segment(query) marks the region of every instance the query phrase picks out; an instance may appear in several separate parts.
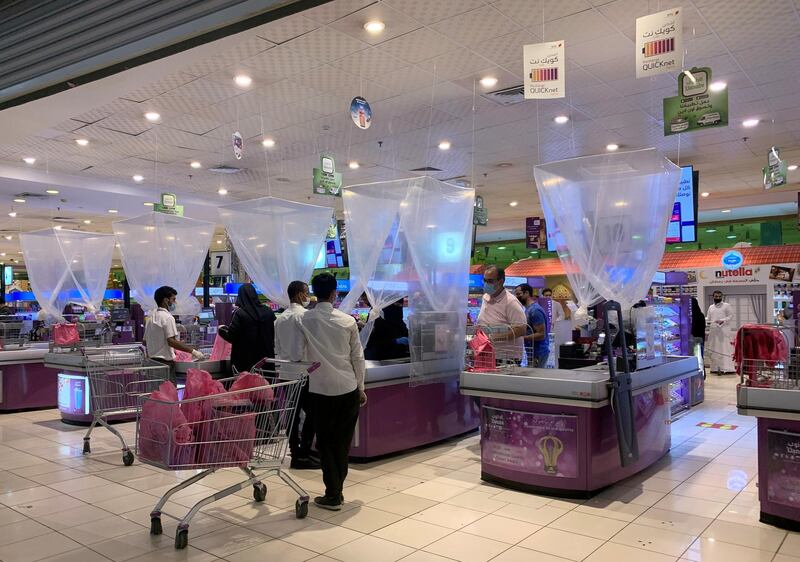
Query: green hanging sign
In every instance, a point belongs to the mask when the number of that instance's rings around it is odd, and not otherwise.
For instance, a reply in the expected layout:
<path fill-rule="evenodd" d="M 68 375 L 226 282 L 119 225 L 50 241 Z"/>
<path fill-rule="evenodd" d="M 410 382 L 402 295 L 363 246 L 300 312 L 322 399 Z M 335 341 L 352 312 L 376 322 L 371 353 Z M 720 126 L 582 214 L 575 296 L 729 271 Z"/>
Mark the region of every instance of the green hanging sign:
<path fill-rule="evenodd" d="M 768 153 L 767 165 L 762 169 L 763 179 L 763 184 L 766 191 L 767 190 L 787 184 L 787 179 L 788 169 L 786 161 L 781 159 L 779 149 L 773 146 Z"/>
<path fill-rule="evenodd" d="M 178 216 L 184 216 L 184 207 L 180 205 L 177 205 L 177 196 L 173 193 L 161 193 L 161 202 L 154 205 L 154 211 L 157 212 Z"/>
<path fill-rule="evenodd" d="M 341 196 L 342 174 L 335 171 L 335 161 L 331 155 L 321 155 L 320 168 L 313 168 L 313 191 L 315 194 L 336 196 Z"/>
<path fill-rule="evenodd" d="M 728 95 L 727 86 L 715 91 L 711 87 L 711 69 L 707 67 L 701 67 L 682 72 L 678 77 L 679 95 L 663 99 L 663 112 L 664 132 L 665 136 L 702 129 L 728 126 Z"/>

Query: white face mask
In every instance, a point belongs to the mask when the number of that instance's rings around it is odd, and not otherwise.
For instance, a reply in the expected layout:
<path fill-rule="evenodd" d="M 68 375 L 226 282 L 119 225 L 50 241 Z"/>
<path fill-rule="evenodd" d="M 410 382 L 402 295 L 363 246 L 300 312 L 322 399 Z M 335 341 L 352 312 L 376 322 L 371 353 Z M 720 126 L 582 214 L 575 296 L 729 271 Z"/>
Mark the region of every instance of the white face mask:
<path fill-rule="evenodd" d="M 301 305 L 305 308 L 307 308 L 310 304 L 310 299 L 303 299 L 305 300 L 301 301 Z"/>

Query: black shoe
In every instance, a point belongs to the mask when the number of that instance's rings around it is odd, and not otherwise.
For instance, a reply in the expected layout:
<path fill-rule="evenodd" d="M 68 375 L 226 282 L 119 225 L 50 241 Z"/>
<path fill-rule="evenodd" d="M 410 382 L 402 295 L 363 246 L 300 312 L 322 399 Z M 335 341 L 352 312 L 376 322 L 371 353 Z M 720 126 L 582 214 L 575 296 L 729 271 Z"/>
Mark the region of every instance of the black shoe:
<path fill-rule="evenodd" d="M 319 462 L 309 457 L 299 457 L 297 458 L 292 458 L 290 465 L 290 469 L 305 470 L 314 470 L 322 468 Z"/>
<path fill-rule="evenodd" d="M 340 511 L 342 508 L 342 497 L 341 494 L 339 498 L 332 498 L 325 496 L 321 496 L 315 497 L 314 502 L 317 506 L 323 509 L 334 511 Z"/>

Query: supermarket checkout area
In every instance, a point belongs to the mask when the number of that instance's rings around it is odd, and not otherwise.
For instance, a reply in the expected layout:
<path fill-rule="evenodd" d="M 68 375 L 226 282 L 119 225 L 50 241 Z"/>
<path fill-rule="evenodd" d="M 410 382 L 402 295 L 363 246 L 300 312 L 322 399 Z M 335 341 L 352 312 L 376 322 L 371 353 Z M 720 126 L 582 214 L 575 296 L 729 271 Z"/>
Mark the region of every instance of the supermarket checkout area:
<path fill-rule="evenodd" d="M 623 449 L 619 435 L 618 420 L 612 407 L 612 395 L 608 365 L 603 363 L 574 369 L 539 369 L 519 367 L 506 371 L 494 372 L 464 371 L 460 378 L 461 393 L 480 400 L 482 479 L 516 489 L 569 497 L 589 497 L 606 487 L 642 471 L 660 459 L 670 448 L 670 419 L 669 384 L 698 375 L 698 363 L 696 357 L 667 357 L 663 363 L 631 372 L 632 426 L 624 436 L 628 441 Z"/>
<path fill-rule="evenodd" d="M 0 412 L 8 412 L 13 411 L 55 407 L 58 388 L 57 371 L 45 365 L 44 358 L 50 345 L 46 342 L 29 342 L 19 346 L 4 346 L 0 353 Z"/>
<path fill-rule="evenodd" d="M 383 361 L 366 361 L 365 389 L 368 399 L 367 403 L 360 411 L 355 433 L 350 452 L 352 461 L 363 461 L 431 444 L 476 430 L 480 421 L 477 407 L 471 398 L 460 394 L 458 376 L 451 376 L 417 385 L 412 384 L 410 359 Z"/>

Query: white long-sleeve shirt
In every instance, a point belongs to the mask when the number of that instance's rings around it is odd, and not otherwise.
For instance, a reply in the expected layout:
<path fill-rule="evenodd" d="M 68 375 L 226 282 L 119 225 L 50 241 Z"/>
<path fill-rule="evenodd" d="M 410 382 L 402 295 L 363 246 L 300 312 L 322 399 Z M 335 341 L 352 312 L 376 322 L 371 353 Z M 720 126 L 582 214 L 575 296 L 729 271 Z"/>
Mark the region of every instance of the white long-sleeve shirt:
<path fill-rule="evenodd" d="M 274 325 L 275 337 L 274 345 L 276 358 L 291 361 L 305 361 L 305 338 L 302 330 L 301 321 L 303 316 L 306 312 L 305 308 L 298 304 L 292 303 L 288 309 L 284 310 L 277 318 Z"/>
<path fill-rule="evenodd" d="M 329 302 L 320 302 L 311 310 L 306 311 L 300 321 L 305 338 L 306 348 L 306 359 L 311 362 L 319 362 L 321 367 L 309 375 L 309 392 L 329 396 L 337 396 L 364 389 L 365 365 L 363 352 L 355 319 L 337 310 Z"/>

